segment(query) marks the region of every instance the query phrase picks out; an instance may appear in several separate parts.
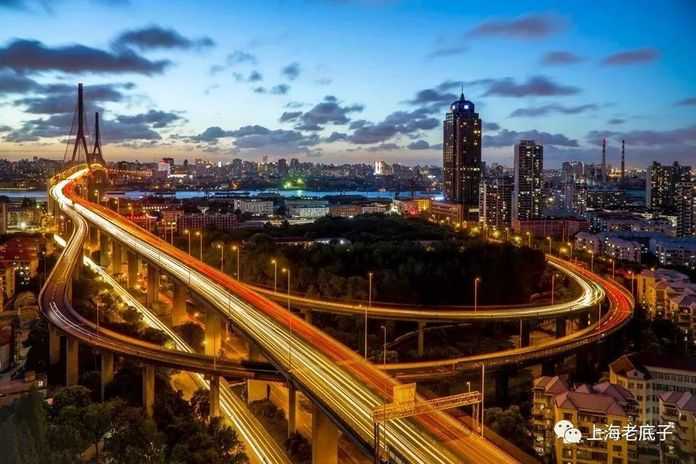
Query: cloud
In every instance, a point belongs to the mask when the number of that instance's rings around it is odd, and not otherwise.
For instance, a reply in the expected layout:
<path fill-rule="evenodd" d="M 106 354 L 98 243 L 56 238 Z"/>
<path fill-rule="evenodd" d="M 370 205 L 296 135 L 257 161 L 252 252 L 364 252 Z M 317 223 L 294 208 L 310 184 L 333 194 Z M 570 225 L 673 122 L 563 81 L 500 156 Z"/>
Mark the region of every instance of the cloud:
<path fill-rule="evenodd" d="M 294 62 L 282 68 L 281 72 L 287 79 L 291 80 L 295 80 L 299 76 L 301 71 L 299 63 Z"/>
<path fill-rule="evenodd" d="M 562 18 L 551 15 L 530 15 L 510 20 L 492 20 L 481 24 L 469 31 L 467 35 L 474 38 L 497 37 L 525 39 L 534 39 L 546 37 L 565 29 L 567 23 Z"/>
<path fill-rule="evenodd" d="M 484 130 L 495 131 L 496 131 L 500 130 L 500 126 L 498 123 L 492 122 L 484 122 L 483 125 Z"/>
<path fill-rule="evenodd" d="M 64 84 L 40 85 L 36 90 L 44 95 L 38 96 L 21 98 L 12 102 L 16 106 L 24 106 L 24 112 L 38 114 L 49 114 L 74 113 L 76 102 L 76 90 L 75 86 Z M 123 83 L 88 85 L 83 88 L 88 111 L 99 110 L 101 103 L 110 102 L 123 102 L 128 96 L 122 91 L 134 89 L 135 84 L 128 82 Z"/>
<path fill-rule="evenodd" d="M 619 125 L 624 123 L 625 121 L 624 119 L 618 118 L 613 118 L 611 119 L 610 119 L 606 122 L 610 125 Z"/>
<path fill-rule="evenodd" d="M 283 113 L 279 119 L 280 122 L 289 122 L 297 120 L 303 113 L 301 112 L 303 111 L 296 111 L 292 112 L 283 112 Z"/>
<path fill-rule="evenodd" d="M 0 125 L 0 133 L 8 132 L 12 130 L 13 129 L 9 126 L 5 125 Z"/>
<path fill-rule="evenodd" d="M 601 63 L 604 65 L 616 66 L 638 64 L 649 63 L 659 59 L 660 53 L 657 49 L 651 48 L 642 48 L 618 53 L 610 55 L 603 59 Z"/>
<path fill-rule="evenodd" d="M 517 143 L 521 140 L 533 140 L 539 144 L 568 147 L 579 147 L 578 141 L 574 139 L 570 139 L 564 135 L 559 133 L 555 134 L 533 130 L 519 132 L 514 130 L 502 129 L 498 134 L 492 135 L 484 135 L 482 143 L 484 147 L 498 147 L 511 146 Z"/>
<path fill-rule="evenodd" d="M 678 101 L 673 105 L 677 106 L 696 106 L 696 97 L 689 97 Z"/>
<path fill-rule="evenodd" d="M 426 141 L 421 139 L 419 139 L 407 145 L 407 148 L 411 150 L 422 150 L 429 149 L 431 148 L 430 144 Z"/>
<path fill-rule="evenodd" d="M 285 95 L 289 92 L 290 88 L 290 86 L 286 84 L 279 84 L 274 86 L 270 89 L 270 93 L 274 95 Z"/>
<path fill-rule="evenodd" d="M 176 122 L 184 120 L 178 113 L 155 110 L 149 110 L 148 112 L 134 115 L 119 115 L 116 119 L 118 123 L 122 123 L 134 125 L 135 124 L 145 124 L 155 128 L 164 128 Z"/>
<path fill-rule="evenodd" d="M 580 89 L 576 87 L 557 84 L 545 76 L 534 76 L 522 83 L 517 84 L 513 78 L 507 78 L 496 80 L 486 80 L 488 87 L 483 96 L 519 97 L 536 96 L 559 96 L 574 95 L 580 93 Z M 481 80 L 476 83 L 485 83 Z"/>
<path fill-rule="evenodd" d="M 589 111 L 597 110 L 599 106 L 595 104 L 587 104 L 575 106 L 566 106 L 554 103 L 555 104 L 550 104 L 536 107 L 520 108 L 513 111 L 510 115 L 510 117 L 535 117 L 544 116 L 552 113 L 571 114 L 577 114 Z"/>
<path fill-rule="evenodd" d="M 464 45 L 454 45 L 452 46 L 443 46 L 437 47 L 426 55 L 426 59 L 433 59 L 452 56 L 460 55 L 468 51 L 468 47 Z"/>
<path fill-rule="evenodd" d="M 334 131 L 327 137 L 322 140 L 324 142 L 331 143 L 339 141 L 344 141 L 348 139 L 348 134 Z"/>
<path fill-rule="evenodd" d="M 160 60 L 152 61 L 130 50 L 113 51 L 107 51 L 76 44 L 51 48 L 38 41 L 33 40 L 15 39 L 5 47 L 0 47 L 0 66 L 20 72 L 30 73 L 56 71 L 67 73 L 135 73 L 149 76 L 162 73 L 172 63 L 168 60 Z"/>
<path fill-rule="evenodd" d="M 226 61 L 227 65 L 232 65 L 246 63 L 257 65 L 257 59 L 255 55 L 251 53 L 245 51 L 239 50 L 235 50 L 227 56 Z"/>
<path fill-rule="evenodd" d="M 13 71 L 0 69 L 0 95 L 15 93 L 24 93 L 36 90 L 41 88 L 40 84 L 24 75 Z"/>
<path fill-rule="evenodd" d="M 333 81 L 331 78 L 323 77 L 315 80 L 315 83 L 318 85 L 327 86 L 325 85 L 330 85 Z"/>
<path fill-rule="evenodd" d="M 263 75 L 258 71 L 254 70 L 249 73 L 249 75 L 245 77 L 242 73 L 236 72 L 232 73 L 234 79 L 238 82 L 247 82 L 251 83 L 255 82 L 259 82 L 263 80 Z"/>
<path fill-rule="evenodd" d="M 378 145 L 369 147 L 367 149 L 368 152 L 372 152 L 389 151 L 397 150 L 401 148 L 400 146 L 394 143 L 383 143 Z"/>
<path fill-rule="evenodd" d="M 309 148 L 319 143 L 320 139 L 315 133 L 307 135 L 295 130 L 284 130 L 280 129 L 272 130 L 260 125 L 247 125 L 234 130 L 225 130 L 217 126 L 210 127 L 198 135 L 187 138 L 191 141 L 215 144 L 222 138 L 232 138 L 234 146 L 239 149 L 250 150 L 263 149 L 268 151 L 273 150 L 280 152 L 307 152 Z"/>
<path fill-rule="evenodd" d="M 579 63 L 585 60 L 581 57 L 571 52 L 565 51 L 553 51 L 547 53 L 542 57 L 541 64 L 546 65 L 566 65 Z"/>
<path fill-rule="evenodd" d="M 364 109 L 363 105 L 357 104 L 343 106 L 337 100 L 335 96 L 327 95 L 323 101 L 317 104 L 309 110 L 298 115 L 293 118 L 298 124 L 294 127 L 298 130 L 313 131 L 323 130 L 323 126 L 330 124 L 337 125 L 344 125 L 350 122 L 350 113 L 360 112 Z"/>
<path fill-rule="evenodd" d="M 214 46 L 213 40 L 208 37 L 203 37 L 195 39 L 186 38 L 178 32 L 171 28 L 167 29 L 157 25 L 151 25 L 146 27 L 126 31 L 120 34 L 113 42 L 113 46 L 117 48 L 123 48 L 132 47 L 143 51 L 159 49 L 180 49 L 184 50 L 208 48 Z"/>
<path fill-rule="evenodd" d="M 397 135 L 415 136 L 421 132 L 433 129 L 440 125 L 440 121 L 429 116 L 430 112 L 426 109 L 421 108 L 411 111 L 400 111 L 394 112 L 389 115 L 382 121 L 375 123 L 363 120 L 354 121 L 349 128 L 354 131 L 345 139 L 354 144 L 373 144 L 383 142 Z"/>
<path fill-rule="evenodd" d="M 440 108 L 449 104 L 458 99 L 458 97 L 455 93 L 447 92 L 447 87 L 452 81 L 446 81 L 435 88 L 423 89 L 417 92 L 414 98 L 405 102 L 409 104 L 420 106 L 430 106 L 431 112 L 435 112 Z"/>
<path fill-rule="evenodd" d="M 609 131 L 590 131 L 587 135 L 587 140 L 591 143 L 597 145 L 601 144 L 601 139 L 606 137 L 616 141 L 625 140 L 627 144 L 631 145 L 647 147 L 668 147 L 682 145 L 692 145 L 696 144 L 696 125 L 686 127 L 662 131 L 652 130 L 635 130 L 623 132 Z M 692 151 L 696 148 L 692 147 Z"/>

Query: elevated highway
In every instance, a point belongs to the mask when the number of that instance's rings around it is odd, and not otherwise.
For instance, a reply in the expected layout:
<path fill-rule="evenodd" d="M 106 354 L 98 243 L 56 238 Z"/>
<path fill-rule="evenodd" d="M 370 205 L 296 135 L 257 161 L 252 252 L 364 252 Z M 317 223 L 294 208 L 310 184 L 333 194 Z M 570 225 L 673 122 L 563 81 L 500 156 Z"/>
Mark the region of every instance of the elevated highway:
<path fill-rule="evenodd" d="M 126 220 L 110 210 L 81 198 L 73 190 L 74 182 L 88 174 L 87 170 L 82 170 L 66 183 L 52 190 L 54 197 L 60 204 L 72 209 L 92 226 L 100 230 L 187 285 L 189 289 L 203 298 L 255 342 L 274 365 L 359 445 L 372 453 L 374 429 L 371 413 L 375 407 L 390 401 L 395 380 L 319 330 L 231 278 L 185 254 Z M 415 418 L 396 420 L 389 424 L 389 451 L 394 462 L 439 463 L 458 463 L 462 462 L 493 463 L 516 462 L 511 456 L 469 430 L 450 416 L 442 413 L 433 413 Z"/>

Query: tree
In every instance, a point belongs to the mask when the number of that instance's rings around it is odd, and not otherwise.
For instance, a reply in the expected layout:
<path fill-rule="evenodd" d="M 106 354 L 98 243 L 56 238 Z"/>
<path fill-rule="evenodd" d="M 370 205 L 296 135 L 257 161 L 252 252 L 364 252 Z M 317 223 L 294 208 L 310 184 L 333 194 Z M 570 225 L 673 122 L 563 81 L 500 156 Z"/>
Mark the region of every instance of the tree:
<path fill-rule="evenodd" d="M 164 437 L 162 433 L 158 431 L 155 422 L 144 415 L 141 408 L 127 407 L 118 411 L 114 416 L 112 432 L 104 441 L 104 452 L 108 458 L 117 464 L 163 464 L 165 460 Z"/>
<path fill-rule="evenodd" d="M 112 420 L 115 412 L 123 408 L 123 402 L 119 399 L 101 403 L 91 403 L 81 411 L 82 418 L 80 432 L 81 435 L 94 446 L 96 463 L 100 463 L 99 447 L 99 443 L 107 432 L 112 428 Z"/>
<path fill-rule="evenodd" d="M 489 408 L 485 410 L 485 424 L 502 437 L 508 440 L 520 448 L 527 451 L 531 451 L 531 433 L 528 427 L 528 423 L 522 414 L 518 406 L 513 405 L 506 410 L 499 408 Z"/>
<path fill-rule="evenodd" d="M 199 389 L 191 396 L 190 402 L 192 409 L 194 415 L 200 420 L 207 421 L 210 413 L 209 392 L 205 389 Z"/>
<path fill-rule="evenodd" d="M 194 322 L 187 322 L 174 328 L 193 350 L 197 352 L 203 352 L 204 349 L 203 344 L 205 337 L 204 331 L 200 325 Z"/>

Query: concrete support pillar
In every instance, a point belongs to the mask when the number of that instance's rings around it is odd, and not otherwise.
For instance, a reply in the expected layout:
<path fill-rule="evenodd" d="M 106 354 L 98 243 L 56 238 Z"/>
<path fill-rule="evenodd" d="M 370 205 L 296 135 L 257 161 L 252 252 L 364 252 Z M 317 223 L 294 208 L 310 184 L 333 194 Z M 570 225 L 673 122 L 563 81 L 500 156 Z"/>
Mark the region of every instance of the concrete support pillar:
<path fill-rule="evenodd" d="M 248 379 L 247 382 L 247 402 L 250 403 L 257 401 L 264 400 L 269 398 L 268 391 L 268 382 L 260 380 Z"/>
<path fill-rule="evenodd" d="M 49 365 L 53 366 L 60 362 L 60 355 L 61 345 L 60 347 L 61 337 L 59 331 L 51 324 L 49 324 Z"/>
<path fill-rule="evenodd" d="M 128 251 L 128 288 L 133 289 L 137 282 L 137 278 L 139 263 L 139 259 L 138 255 L 133 252 Z"/>
<path fill-rule="evenodd" d="M 173 298 L 173 304 L 171 314 L 171 322 L 172 326 L 180 325 L 186 322 L 187 318 L 187 287 L 179 282 L 174 281 Z"/>
<path fill-rule="evenodd" d="M 530 322 L 526 320 L 520 320 L 520 347 L 526 347 L 530 345 Z"/>
<path fill-rule="evenodd" d="M 106 267 L 109 263 L 110 259 L 109 254 L 109 238 L 107 234 L 99 230 L 99 262 L 102 267 Z"/>
<path fill-rule="evenodd" d="M 142 370 L 142 399 L 143 407 L 148 417 L 153 417 L 154 411 L 155 381 L 155 367 L 151 365 L 145 365 Z"/>
<path fill-rule="evenodd" d="M 65 361 L 66 369 L 66 386 L 78 385 L 79 376 L 79 344 L 77 339 L 69 336 L 66 339 L 66 363 Z"/>
<path fill-rule="evenodd" d="M 220 417 L 220 377 L 216 375 L 212 375 L 210 380 L 209 397 L 210 413 L 210 417 Z"/>
<path fill-rule="evenodd" d="M 105 399 L 105 387 L 113 381 L 114 373 L 114 356 L 112 352 L 102 351 L 101 354 L 101 400 L 104 401 Z"/>
<path fill-rule="evenodd" d="M 289 437 L 296 432 L 296 416 L 297 410 L 296 389 L 293 383 L 288 383 L 288 437 Z"/>
<path fill-rule="evenodd" d="M 147 280 L 146 307 L 147 306 L 151 308 L 158 301 L 159 287 L 159 269 L 153 263 L 148 263 Z"/>
<path fill-rule="evenodd" d="M 417 351 L 418 357 L 422 357 L 424 354 L 424 339 L 426 322 L 419 321 L 418 324 L 418 330 Z"/>
<path fill-rule="evenodd" d="M 99 242 L 99 232 L 97 228 L 95 226 L 89 225 L 88 228 L 88 240 L 90 244 L 90 245 L 94 246 L 95 245 Z"/>
<path fill-rule="evenodd" d="M 567 331 L 566 326 L 567 322 L 567 318 L 565 317 L 559 317 L 555 319 L 556 325 L 556 337 L 559 338 L 565 336 Z"/>
<path fill-rule="evenodd" d="M 120 244 L 117 240 L 112 238 L 111 242 L 112 246 L 111 265 L 113 274 L 117 274 L 122 272 L 122 248 Z"/>
<path fill-rule="evenodd" d="M 338 441 L 340 434 L 338 429 L 335 425 L 323 412 L 318 406 L 314 405 L 312 413 L 312 464 L 338 464 Z"/>
<path fill-rule="evenodd" d="M 73 276 L 76 279 L 80 277 L 83 272 L 84 261 L 83 258 L 86 249 L 84 245 L 82 245 L 79 250 L 77 262 L 76 261 Z"/>
<path fill-rule="evenodd" d="M 496 400 L 499 404 L 507 405 L 509 394 L 509 372 L 505 369 L 501 369 L 495 373 L 495 380 L 496 384 L 495 388 Z"/>
<path fill-rule="evenodd" d="M 312 311 L 310 310 L 303 310 L 303 314 L 304 318 L 307 323 L 312 324 Z"/>
<path fill-rule="evenodd" d="M 222 341 L 222 319 L 216 309 L 208 308 L 206 315 L 205 334 L 205 354 L 211 356 L 217 356 L 219 353 Z"/>

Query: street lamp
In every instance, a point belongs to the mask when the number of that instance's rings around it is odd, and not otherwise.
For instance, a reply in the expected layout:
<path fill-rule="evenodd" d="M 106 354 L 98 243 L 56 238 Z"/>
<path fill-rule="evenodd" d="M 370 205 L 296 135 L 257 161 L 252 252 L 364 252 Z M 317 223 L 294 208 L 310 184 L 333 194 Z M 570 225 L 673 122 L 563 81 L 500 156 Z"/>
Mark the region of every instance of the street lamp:
<path fill-rule="evenodd" d="M 386 365 L 387 351 L 387 329 L 385 325 L 381 325 L 381 328 L 383 332 L 383 364 Z"/>
<path fill-rule="evenodd" d="M 615 259 L 613 258 L 611 258 L 612 270 L 612 279 L 615 280 Z"/>
<path fill-rule="evenodd" d="M 572 260 L 573 256 L 573 246 L 572 242 L 567 242 L 567 246 L 569 247 L 570 251 L 570 260 Z"/>
<path fill-rule="evenodd" d="M 477 311 L 478 303 L 478 289 L 481 279 L 480 277 L 476 277 L 474 280 L 474 309 L 475 313 Z"/>
<path fill-rule="evenodd" d="M 594 260 L 594 254 L 593 250 L 589 250 L 590 255 L 591 259 L 591 272 L 593 272 Z"/>
<path fill-rule="evenodd" d="M 365 309 L 364 316 L 364 356 L 367 361 L 368 355 L 368 308 L 371 308 L 372 302 L 372 290 L 373 272 L 369 272 L 368 275 L 369 288 L 368 295 L 368 305 Z"/>
<path fill-rule="evenodd" d="M 189 229 L 185 229 L 184 232 L 188 237 L 188 254 L 191 255 L 191 232 Z"/>
<path fill-rule="evenodd" d="M 240 247 L 236 245 L 233 245 L 232 248 L 233 251 L 236 251 L 236 261 L 237 267 L 236 276 L 237 280 L 241 280 L 240 271 Z"/>
<path fill-rule="evenodd" d="M 199 237 L 199 260 L 203 262 L 202 255 L 203 236 L 203 232 L 201 229 L 200 231 L 196 231 L 195 235 L 198 237 Z"/>
<path fill-rule="evenodd" d="M 224 248 L 223 244 L 219 243 L 218 242 L 217 247 L 220 251 L 220 271 L 223 272 L 224 272 Z"/>
<path fill-rule="evenodd" d="M 628 273 L 629 277 L 630 275 L 631 285 L 631 294 L 633 297 L 634 293 L 634 274 L 632 270 L 629 270 Z"/>
<path fill-rule="evenodd" d="M 531 234 L 528 230 L 526 233 L 526 234 L 528 241 L 528 247 L 532 248 L 531 247 Z"/>
<path fill-rule="evenodd" d="M 277 292 L 277 260 L 272 258 L 271 263 L 274 267 L 274 292 Z"/>
<path fill-rule="evenodd" d="M 282 273 L 287 274 L 287 310 L 290 311 L 291 309 L 290 303 L 291 289 L 291 273 L 290 269 L 286 268 L 282 268 Z"/>
<path fill-rule="evenodd" d="M 555 297 L 555 282 L 557 275 L 558 274 L 554 272 L 552 275 L 551 282 L 551 305 L 555 304 L 554 303 Z"/>
<path fill-rule="evenodd" d="M 552 240 L 550 236 L 547 236 L 546 239 L 548 240 L 549 248 L 549 255 L 553 254 L 552 253 Z"/>

